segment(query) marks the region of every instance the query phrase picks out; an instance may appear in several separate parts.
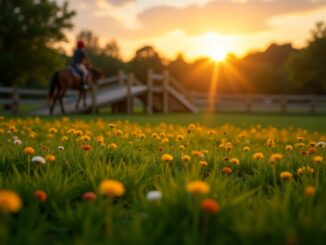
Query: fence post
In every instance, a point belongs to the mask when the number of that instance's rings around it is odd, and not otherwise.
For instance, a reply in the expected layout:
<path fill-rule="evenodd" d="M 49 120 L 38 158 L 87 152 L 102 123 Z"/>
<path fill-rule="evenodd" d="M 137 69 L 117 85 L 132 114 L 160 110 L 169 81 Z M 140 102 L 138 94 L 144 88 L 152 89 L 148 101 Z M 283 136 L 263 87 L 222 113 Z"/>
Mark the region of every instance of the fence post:
<path fill-rule="evenodd" d="M 147 114 L 150 115 L 153 113 L 153 73 L 152 69 L 150 69 L 148 70 L 147 83 Z"/>
<path fill-rule="evenodd" d="M 131 72 L 128 77 L 127 86 L 127 114 L 131 114 L 133 110 L 133 102 L 132 89 L 132 85 L 134 80 L 134 76 Z"/>
<path fill-rule="evenodd" d="M 284 114 L 286 113 L 287 109 L 287 103 L 288 101 L 286 95 L 282 95 L 281 98 L 281 113 Z"/>
<path fill-rule="evenodd" d="M 246 108 L 246 112 L 250 113 L 251 111 L 251 102 L 252 102 L 250 97 L 249 97 L 245 100 Z"/>
<path fill-rule="evenodd" d="M 92 104 L 91 113 L 93 114 L 97 112 L 97 107 L 96 103 L 97 103 L 96 99 L 97 85 L 95 84 L 94 83 L 91 87 L 91 92 Z"/>
<path fill-rule="evenodd" d="M 310 112 L 311 114 L 315 114 L 316 112 L 316 107 L 317 105 L 316 100 L 316 96 L 314 95 L 312 95 L 310 101 Z"/>
<path fill-rule="evenodd" d="M 168 92 L 169 86 L 169 73 L 168 71 L 164 71 L 163 78 L 163 113 L 165 114 L 169 113 L 169 90 Z"/>
<path fill-rule="evenodd" d="M 118 77 L 119 81 L 118 79 L 118 84 L 122 86 L 124 83 L 124 76 L 125 78 L 124 71 L 123 70 L 119 70 L 118 76 L 119 78 Z"/>
<path fill-rule="evenodd" d="M 12 100 L 12 111 L 15 115 L 16 114 L 19 112 L 19 100 L 20 94 L 19 96 L 19 91 L 18 87 L 15 86 L 13 89 Z"/>

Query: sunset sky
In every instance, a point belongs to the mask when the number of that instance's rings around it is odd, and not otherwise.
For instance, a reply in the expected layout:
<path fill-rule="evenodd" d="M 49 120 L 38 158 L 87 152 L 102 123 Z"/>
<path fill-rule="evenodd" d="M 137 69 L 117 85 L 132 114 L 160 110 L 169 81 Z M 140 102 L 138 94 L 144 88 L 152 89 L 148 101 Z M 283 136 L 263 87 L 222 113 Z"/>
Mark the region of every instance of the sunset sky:
<path fill-rule="evenodd" d="M 317 21 L 326 21 L 326 0 L 70 0 L 71 7 L 77 11 L 77 15 L 74 19 L 75 29 L 67 34 L 72 44 L 76 35 L 80 30 L 91 30 L 99 36 L 102 44 L 113 38 L 117 40 L 121 50 L 122 57 L 126 60 L 132 57 L 136 50 L 144 45 L 153 45 L 164 58 L 173 58 L 182 51 L 189 60 L 202 56 L 215 56 L 221 59 L 228 51 L 240 56 L 250 51 L 264 49 L 272 42 L 282 43 L 292 42 L 295 47 L 302 47 L 309 36 L 309 31 Z"/>

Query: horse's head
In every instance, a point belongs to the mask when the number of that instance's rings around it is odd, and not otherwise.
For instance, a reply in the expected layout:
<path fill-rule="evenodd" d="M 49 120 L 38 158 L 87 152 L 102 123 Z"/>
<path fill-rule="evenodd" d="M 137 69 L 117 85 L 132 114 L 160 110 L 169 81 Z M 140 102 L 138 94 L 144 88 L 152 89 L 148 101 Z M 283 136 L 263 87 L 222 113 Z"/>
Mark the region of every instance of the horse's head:
<path fill-rule="evenodd" d="M 97 83 L 97 81 L 101 79 L 103 75 L 103 73 L 97 69 L 93 67 L 89 69 L 89 71 L 91 75 L 91 82 L 95 84 Z"/>

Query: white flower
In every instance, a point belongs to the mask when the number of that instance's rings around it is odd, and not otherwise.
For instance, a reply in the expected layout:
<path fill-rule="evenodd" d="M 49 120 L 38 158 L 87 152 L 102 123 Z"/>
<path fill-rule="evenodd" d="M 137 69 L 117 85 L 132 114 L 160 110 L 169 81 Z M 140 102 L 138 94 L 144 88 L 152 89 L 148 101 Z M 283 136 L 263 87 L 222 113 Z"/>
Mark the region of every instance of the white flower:
<path fill-rule="evenodd" d="M 18 139 L 14 139 L 13 143 L 16 145 L 21 145 L 22 143 L 22 141 L 21 140 L 17 138 Z"/>
<path fill-rule="evenodd" d="M 32 158 L 32 162 L 38 164 L 45 164 L 46 162 L 46 160 L 41 156 L 35 156 Z"/>
<path fill-rule="evenodd" d="M 19 139 L 19 137 L 17 136 L 13 136 L 13 140 Z"/>
<path fill-rule="evenodd" d="M 322 148 L 326 148 L 326 142 L 320 141 L 322 142 L 319 142 L 315 145 L 318 147 Z"/>
<path fill-rule="evenodd" d="M 147 200 L 152 201 L 160 200 L 162 197 L 162 193 L 159 191 L 149 191 L 146 196 Z"/>
<path fill-rule="evenodd" d="M 63 149 L 64 151 L 64 146 L 58 146 L 58 150 L 62 151 Z"/>

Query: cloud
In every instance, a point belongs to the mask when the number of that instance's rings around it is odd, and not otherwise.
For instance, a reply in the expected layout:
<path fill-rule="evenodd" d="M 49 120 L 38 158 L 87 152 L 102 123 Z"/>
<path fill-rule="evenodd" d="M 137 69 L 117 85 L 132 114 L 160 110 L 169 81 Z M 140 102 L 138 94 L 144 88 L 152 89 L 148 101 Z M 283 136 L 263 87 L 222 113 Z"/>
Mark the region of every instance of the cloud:
<path fill-rule="evenodd" d="M 193 5 L 181 8 L 162 6 L 155 7 L 145 10 L 138 15 L 138 21 L 142 27 L 136 32 L 123 33 L 131 37 L 135 35 L 146 36 L 154 36 L 161 35 L 175 29 L 181 29 L 190 35 L 195 35 L 206 32 L 216 32 L 222 34 L 246 34 L 258 32 L 269 28 L 268 24 L 268 20 L 273 17 L 299 11 L 308 11 L 326 5 L 326 0 L 313 1 L 309 0 L 252 0 L 242 1 L 216 0 L 203 6 Z"/>
<path fill-rule="evenodd" d="M 107 2 L 111 4 L 116 6 L 123 5 L 123 4 L 131 2 L 135 2 L 135 0 L 106 0 Z"/>

